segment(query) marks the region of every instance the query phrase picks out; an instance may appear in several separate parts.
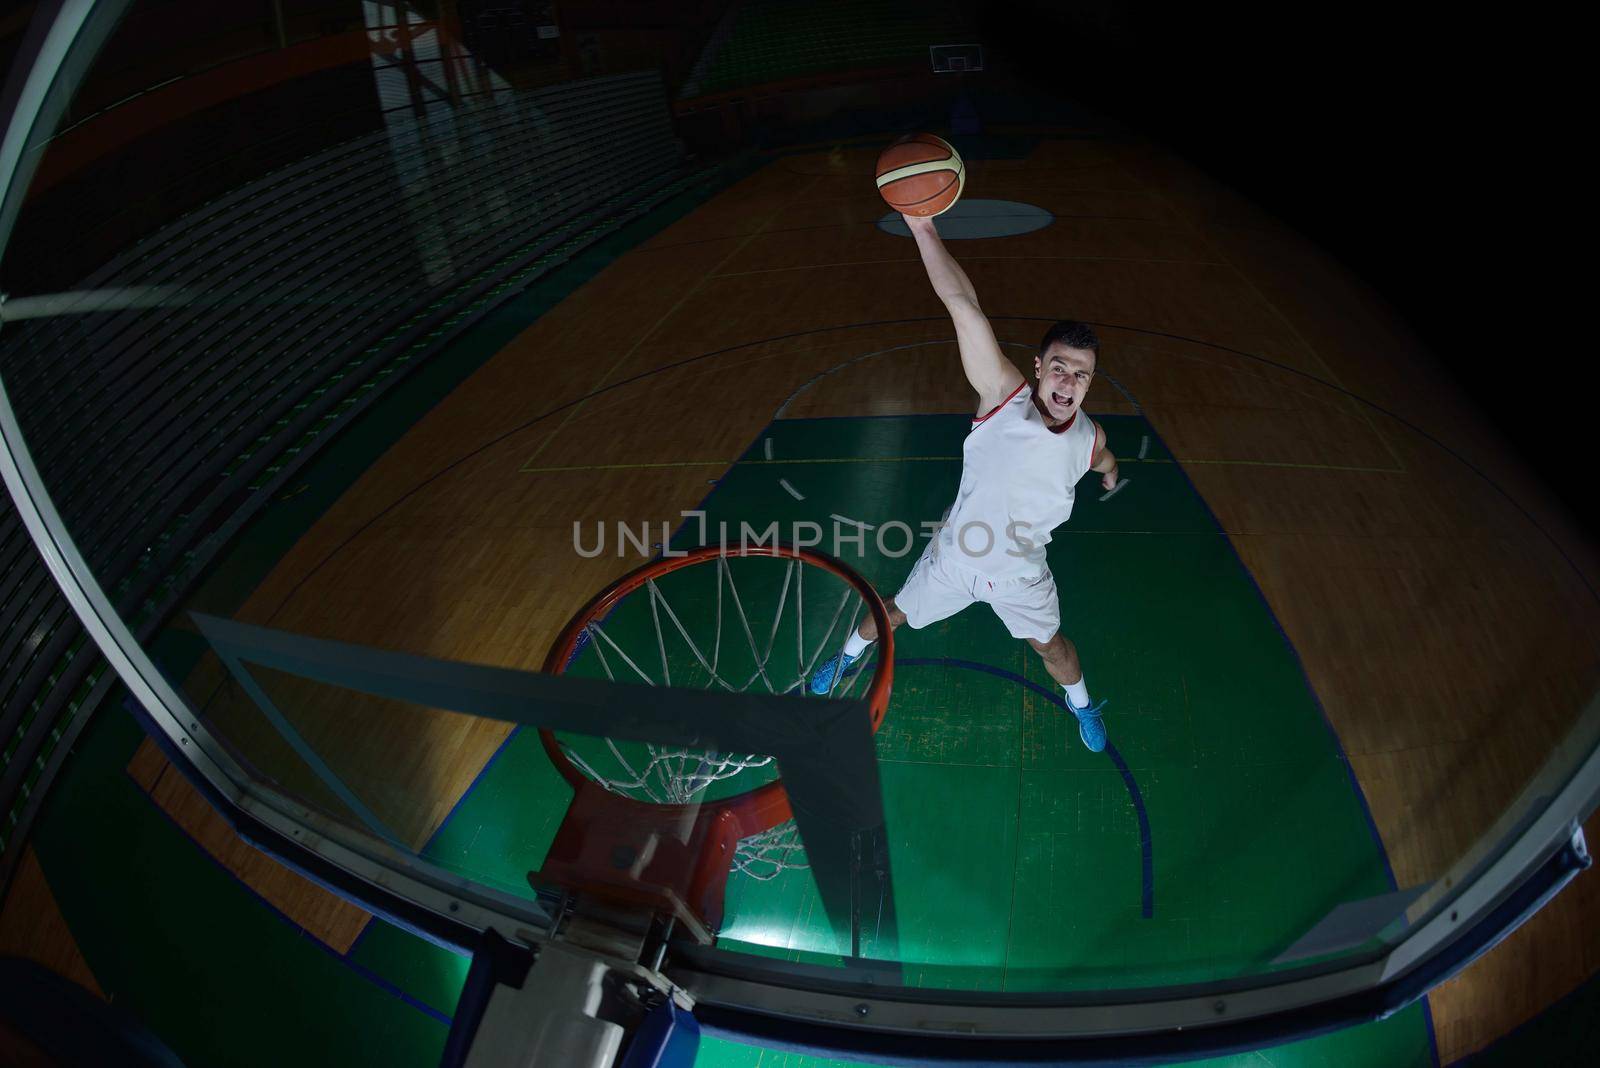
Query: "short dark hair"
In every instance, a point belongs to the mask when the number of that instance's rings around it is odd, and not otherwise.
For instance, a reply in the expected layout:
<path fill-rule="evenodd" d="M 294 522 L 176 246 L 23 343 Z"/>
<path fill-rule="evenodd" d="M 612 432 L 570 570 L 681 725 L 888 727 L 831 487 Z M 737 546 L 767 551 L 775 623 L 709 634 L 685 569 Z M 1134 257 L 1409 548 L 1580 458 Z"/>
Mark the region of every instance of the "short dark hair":
<path fill-rule="evenodd" d="M 1073 320 L 1064 320 L 1057 322 L 1047 330 L 1040 344 L 1038 355 L 1042 358 L 1052 346 L 1059 343 L 1071 348 L 1090 351 L 1094 354 L 1098 364 L 1099 339 L 1092 327 L 1085 323 Z"/>

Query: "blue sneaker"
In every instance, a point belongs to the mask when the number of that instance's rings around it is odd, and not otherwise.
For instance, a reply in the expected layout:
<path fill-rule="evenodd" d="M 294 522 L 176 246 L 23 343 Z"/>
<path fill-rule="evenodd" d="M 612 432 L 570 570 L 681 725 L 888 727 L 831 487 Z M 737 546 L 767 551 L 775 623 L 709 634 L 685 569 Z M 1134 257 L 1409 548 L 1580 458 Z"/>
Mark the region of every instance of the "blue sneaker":
<path fill-rule="evenodd" d="M 1107 743 L 1107 734 L 1103 720 L 1102 711 L 1107 702 L 1103 699 L 1083 709 L 1073 708 L 1068 701 L 1068 706 L 1078 719 L 1081 739 L 1089 751 L 1097 753 L 1103 751 Z"/>
<path fill-rule="evenodd" d="M 833 686 L 835 673 L 841 674 L 846 671 L 860 658 L 856 656 L 840 653 L 831 657 L 814 672 L 810 679 L 809 688 L 814 695 L 827 695 Z"/>

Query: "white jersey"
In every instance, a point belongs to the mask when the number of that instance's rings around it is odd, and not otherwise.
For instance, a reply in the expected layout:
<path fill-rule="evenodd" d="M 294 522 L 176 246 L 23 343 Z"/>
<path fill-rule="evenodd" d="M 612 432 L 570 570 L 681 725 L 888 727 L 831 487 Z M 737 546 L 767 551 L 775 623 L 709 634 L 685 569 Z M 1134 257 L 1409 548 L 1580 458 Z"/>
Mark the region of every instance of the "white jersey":
<path fill-rule="evenodd" d="M 1068 520 L 1073 508 L 1076 484 L 1091 467 L 1096 435 L 1093 421 L 1080 410 L 1064 425 L 1049 428 L 1034 401 L 1034 392 L 1026 381 L 995 409 L 974 421 L 963 447 L 964 461 L 959 491 L 937 540 L 936 555 L 944 561 L 994 580 L 1035 578 L 1045 570 L 1045 549 L 1055 528 Z"/>

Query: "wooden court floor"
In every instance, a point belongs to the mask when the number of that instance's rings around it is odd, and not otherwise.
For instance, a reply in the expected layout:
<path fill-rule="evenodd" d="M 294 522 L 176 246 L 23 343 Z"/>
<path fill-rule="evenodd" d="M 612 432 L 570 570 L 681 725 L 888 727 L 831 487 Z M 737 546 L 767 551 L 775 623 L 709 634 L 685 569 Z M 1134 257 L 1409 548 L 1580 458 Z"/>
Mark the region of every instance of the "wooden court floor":
<path fill-rule="evenodd" d="M 1178 161 L 1146 146 L 1078 136 L 1041 136 L 1026 157 L 972 160 L 965 195 L 1033 204 L 1055 215 L 1053 225 L 1025 236 L 952 242 L 1007 350 L 1023 359 L 1051 320 L 1071 316 L 1097 324 L 1104 345 L 1089 412 L 1147 419 L 1216 519 L 1293 647 L 1353 769 L 1400 887 L 1435 879 L 1506 807 L 1600 682 L 1600 568 L 1590 545 L 1385 306 L 1311 246 Z M 698 505 L 773 418 L 971 412 L 948 328 L 910 243 L 874 226 L 884 209 L 868 178 L 876 145 L 836 146 L 778 158 L 622 257 L 522 333 L 409 430 L 285 555 L 236 616 L 304 634 L 481 663 L 536 669 L 554 632 L 580 603 L 639 559 L 574 554 L 573 523 L 669 523 Z M 1441 1062 L 1477 1049 L 1600 969 L 1600 923 L 1582 880 L 1524 930 L 1430 997 Z M 503 727 L 421 712 L 400 732 L 383 709 L 310 728 L 319 750 L 353 752 L 411 788 L 387 794 L 383 816 L 420 848 L 504 739 Z M 270 745 L 263 733 L 218 707 L 217 722 L 250 746 Z M 213 693 L 216 668 L 203 664 L 188 684 L 193 696 Z M 319 890 L 290 889 L 312 913 Z"/>

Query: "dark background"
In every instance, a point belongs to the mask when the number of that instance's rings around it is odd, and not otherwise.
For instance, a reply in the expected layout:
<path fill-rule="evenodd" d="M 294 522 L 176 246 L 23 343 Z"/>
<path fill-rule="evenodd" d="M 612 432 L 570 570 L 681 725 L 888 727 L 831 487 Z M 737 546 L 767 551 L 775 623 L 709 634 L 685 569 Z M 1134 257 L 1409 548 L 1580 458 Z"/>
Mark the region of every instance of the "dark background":
<path fill-rule="evenodd" d="M 1038 94 L 1080 103 L 1157 141 L 1272 213 L 1337 258 L 1380 293 L 1560 494 L 1595 527 L 1586 463 L 1588 345 L 1570 309 L 1583 306 L 1576 279 L 1589 271 L 1577 221 L 1588 213 L 1578 187 L 1588 173 L 1577 149 L 1593 124 L 1576 103 L 1586 97 L 1581 30 L 1555 7 L 1457 8 L 1314 3 L 1165 5 L 1144 0 L 928 0 L 967 7 L 994 64 Z M 552 8 L 568 36 L 593 27 L 608 34 L 614 61 L 630 68 L 655 55 L 668 77 L 698 52 L 725 4 L 714 0 L 559 0 Z M 341 12 L 360 23 L 356 0 L 282 0 L 298 33 L 332 32 Z M 1 64 L 33 5 L 0 0 Z M 144 0 L 134 8 L 147 20 L 176 17 L 198 0 Z M 267 23 L 268 0 L 245 0 L 224 18 Z M 139 47 L 180 50 L 192 34 L 143 34 Z"/>
<path fill-rule="evenodd" d="M 1072 96 L 1150 136 L 1269 211 L 1333 255 L 1384 296 L 1525 456 L 1544 469 L 1571 506 L 1592 518 L 1585 465 L 1589 345 L 1568 324 L 1572 265 L 1578 206 L 1568 144 L 1579 138 L 1569 41 L 1578 31 L 1555 10 L 1313 4 L 1171 6 L 1127 0 L 1076 3 L 1012 0 L 986 8 L 985 36 L 1014 58 L 1033 89 Z"/>

